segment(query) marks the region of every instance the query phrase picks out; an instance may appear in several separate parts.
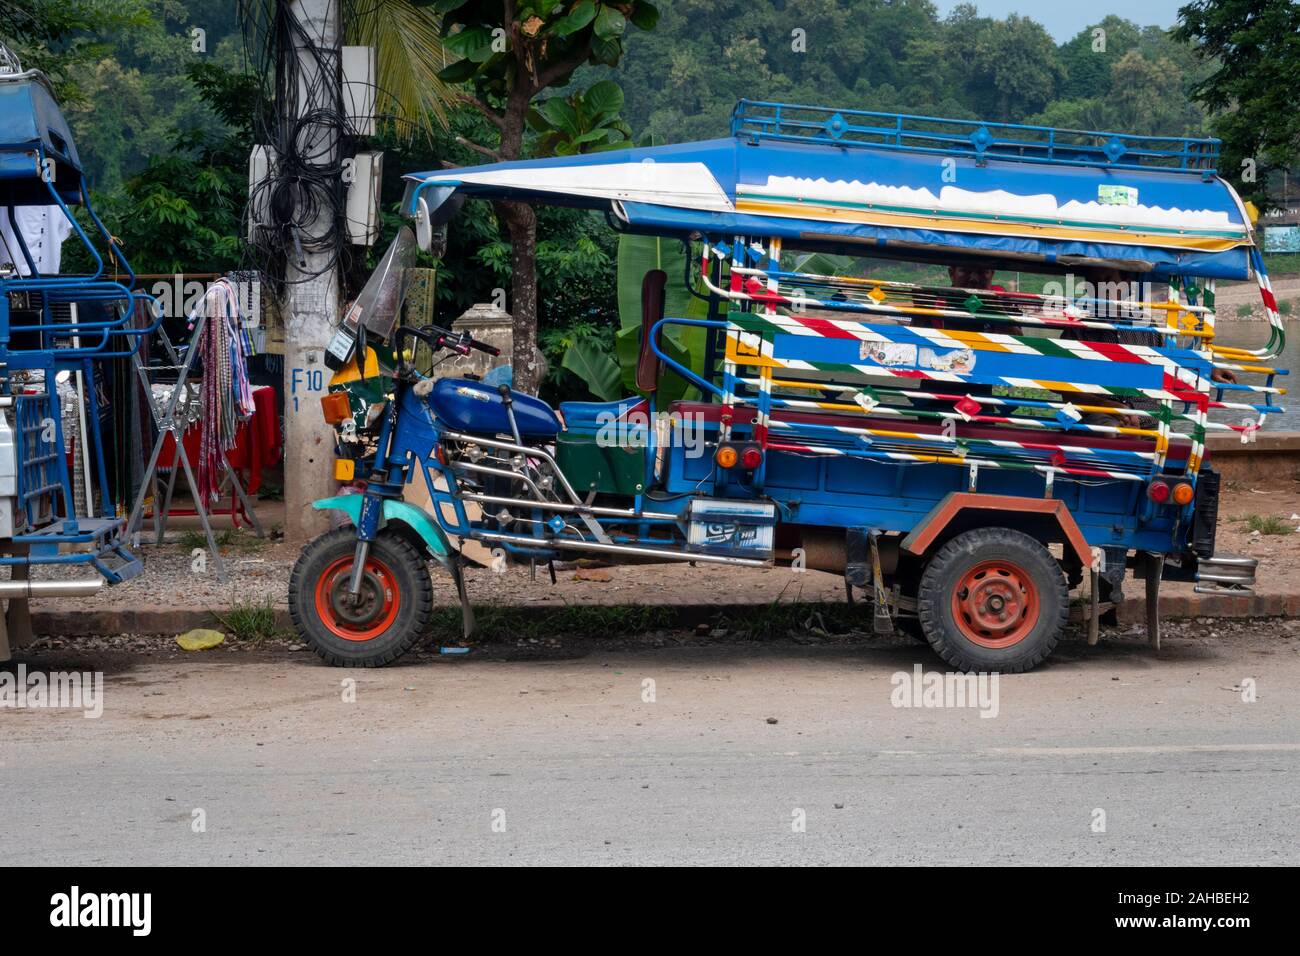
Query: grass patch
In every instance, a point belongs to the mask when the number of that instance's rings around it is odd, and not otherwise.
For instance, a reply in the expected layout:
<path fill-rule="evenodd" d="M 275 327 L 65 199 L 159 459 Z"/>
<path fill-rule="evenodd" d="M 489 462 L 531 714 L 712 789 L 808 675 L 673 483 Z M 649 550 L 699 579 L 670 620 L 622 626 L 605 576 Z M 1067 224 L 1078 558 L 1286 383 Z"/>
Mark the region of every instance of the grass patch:
<path fill-rule="evenodd" d="M 1278 311 L 1281 316 L 1290 316 L 1294 310 L 1294 303 L 1290 300 L 1283 300 L 1278 302 Z"/>
<path fill-rule="evenodd" d="M 1238 318 L 1245 318 L 1250 317 L 1253 311 L 1253 306 L 1243 304 L 1238 306 L 1236 310 L 1236 314 Z"/>
<path fill-rule="evenodd" d="M 255 644 L 269 638 L 274 638 L 280 634 L 276 621 L 276 611 L 273 599 L 269 595 L 258 600 L 246 602 L 237 602 L 223 613 L 211 612 L 216 619 L 235 640 Z"/>
<path fill-rule="evenodd" d="M 229 528 L 214 533 L 214 538 L 219 550 L 231 550 L 242 553 L 257 552 L 265 546 L 266 540 L 244 531 Z M 195 549 L 207 549 L 207 539 L 201 529 L 184 529 L 178 541 L 178 546 L 188 554 Z"/>
<path fill-rule="evenodd" d="M 1263 516 L 1255 514 L 1251 514 L 1240 519 L 1244 524 L 1247 530 L 1253 532 L 1258 532 L 1263 535 L 1280 535 L 1293 533 L 1295 529 L 1288 520 L 1274 515 Z"/>

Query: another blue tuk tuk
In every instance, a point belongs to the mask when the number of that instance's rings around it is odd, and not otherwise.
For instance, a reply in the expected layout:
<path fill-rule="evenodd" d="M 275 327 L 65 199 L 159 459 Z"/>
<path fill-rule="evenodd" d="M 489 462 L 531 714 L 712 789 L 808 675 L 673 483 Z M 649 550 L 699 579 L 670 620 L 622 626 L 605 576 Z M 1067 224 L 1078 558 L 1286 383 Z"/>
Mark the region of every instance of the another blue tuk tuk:
<path fill-rule="evenodd" d="M 0 564 L 10 568 L 9 578 L 0 582 L 0 596 L 10 604 L 0 624 L 0 662 L 31 636 L 27 606 L 28 598 L 83 595 L 137 575 L 143 568 L 124 541 L 124 524 L 110 495 L 97 384 L 103 361 L 130 356 L 162 319 L 151 298 L 137 291 L 129 264 L 91 207 L 76 147 L 47 79 L 38 71 L 23 71 L 11 53 L 0 44 Z M 63 238 L 80 243 L 95 265 L 92 274 L 73 275 L 60 272 Z M 53 565 L 87 567 L 96 573 L 90 577 L 33 579 L 33 568 Z M 75 467 L 70 469 L 60 389 L 76 412 Z M 120 277 L 109 278 L 101 250 L 107 250 Z M 87 212 L 85 226 L 72 212 L 78 204 Z"/>

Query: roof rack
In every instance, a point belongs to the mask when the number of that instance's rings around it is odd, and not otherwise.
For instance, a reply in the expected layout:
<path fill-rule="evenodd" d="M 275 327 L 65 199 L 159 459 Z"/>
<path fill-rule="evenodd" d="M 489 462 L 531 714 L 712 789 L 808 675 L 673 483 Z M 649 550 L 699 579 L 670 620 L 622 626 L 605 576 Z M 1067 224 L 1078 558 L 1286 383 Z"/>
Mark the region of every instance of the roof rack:
<path fill-rule="evenodd" d="M 992 159 L 1044 164 L 1198 173 L 1207 178 L 1214 174 L 1221 140 L 1126 134 L 987 122 L 747 100 L 740 100 L 732 112 L 731 135 L 754 144 L 765 140 L 891 150 L 973 158 L 981 165 Z"/>

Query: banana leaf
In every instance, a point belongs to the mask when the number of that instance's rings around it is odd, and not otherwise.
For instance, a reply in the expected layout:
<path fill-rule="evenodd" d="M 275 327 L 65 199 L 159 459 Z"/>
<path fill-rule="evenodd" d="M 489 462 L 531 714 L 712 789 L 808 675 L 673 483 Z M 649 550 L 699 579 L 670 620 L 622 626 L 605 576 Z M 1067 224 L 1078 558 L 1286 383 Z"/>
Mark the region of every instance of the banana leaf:
<path fill-rule="evenodd" d="M 622 384 L 620 366 L 600 344 L 591 338 L 577 338 L 566 349 L 561 362 L 561 367 L 571 372 L 584 382 L 588 390 L 602 401 L 615 401 L 626 396 Z"/>
<path fill-rule="evenodd" d="M 641 285 L 646 272 L 655 269 L 663 269 L 669 277 L 665 291 L 665 317 L 702 319 L 708 316 L 707 302 L 690 294 L 685 285 L 686 253 L 683 243 L 676 239 L 626 234 L 619 237 L 617 280 L 620 326 L 615 342 L 623 385 L 628 392 L 639 392 L 635 384 L 635 373 L 640 343 L 641 307 Z M 663 332 L 664 351 L 676 361 L 702 376 L 705 350 L 705 329 L 685 327 L 667 327 Z M 660 381 L 659 397 L 661 406 L 681 398 L 694 388 L 678 375 L 666 371 Z"/>

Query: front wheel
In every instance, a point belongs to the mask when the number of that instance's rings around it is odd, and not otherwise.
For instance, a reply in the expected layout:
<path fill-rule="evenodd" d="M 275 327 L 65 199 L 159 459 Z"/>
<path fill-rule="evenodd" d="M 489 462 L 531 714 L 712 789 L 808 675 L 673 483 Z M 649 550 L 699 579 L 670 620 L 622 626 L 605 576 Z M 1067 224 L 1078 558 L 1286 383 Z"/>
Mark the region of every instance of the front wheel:
<path fill-rule="evenodd" d="M 926 637 L 934 650 L 949 664 L 962 671 L 1024 672 L 1034 667 L 1052 652 L 1065 626 L 1068 610 L 1068 596 L 1064 577 L 1055 558 L 1042 544 L 1024 533 L 1006 528 L 980 528 L 960 534 L 944 545 L 928 562 L 920 580 L 917 611 Z"/>
<path fill-rule="evenodd" d="M 424 556 L 398 534 L 384 530 L 371 542 L 358 595 L 349 593 L 357 540 L 354 527 L 333 530 L 313 540 L 300 555 L 291 574 L 289 593 L 290 614 L 298 634 L 325 662 L 337 666 L 382 666 L 398 659 L 427 633 L 432 619 L 432 585 Z"/>

